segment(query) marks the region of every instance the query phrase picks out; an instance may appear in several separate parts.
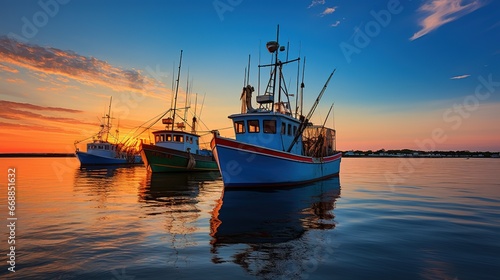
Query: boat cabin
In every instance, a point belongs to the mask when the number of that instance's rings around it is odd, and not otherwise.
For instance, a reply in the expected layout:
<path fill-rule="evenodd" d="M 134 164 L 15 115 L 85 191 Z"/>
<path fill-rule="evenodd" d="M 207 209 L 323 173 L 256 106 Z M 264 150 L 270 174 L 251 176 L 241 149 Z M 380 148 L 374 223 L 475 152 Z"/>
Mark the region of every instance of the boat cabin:
<path fill-rule="evenodd" d="M 299 121 L 287 114 L 283 114 L 279 112 L 257 112 L 253 113 L 247 113 L 230 115 L 229 118 L 233 121 L 236 140 L 241 142 L 264 147 L 281 151 L 286 151 L 292 143 L 299 128 Z M 290 152 L 294 154 L 302 155 L 302 140 L 300 137 Z"/>
<path fill-rule="evenodd" d="M 94 140 L 93 142 L 89 143 L 87 143 L 87 153 L 94 155 L 106 157 L 115 157 L 118 151 L 117 150 L 117 146 L 114 144 L 105 141 L 99 140 Z"/>
<path fill-rule="evenodd" d="M 199 136 L 195 134 L 187 133 L 189 132 L 170 130 L 161 130 L 153 132 L 155 139 L 155 145 L 180 151 L 189 151 L 194 154 L 200 154 L 199 147 Z"/>

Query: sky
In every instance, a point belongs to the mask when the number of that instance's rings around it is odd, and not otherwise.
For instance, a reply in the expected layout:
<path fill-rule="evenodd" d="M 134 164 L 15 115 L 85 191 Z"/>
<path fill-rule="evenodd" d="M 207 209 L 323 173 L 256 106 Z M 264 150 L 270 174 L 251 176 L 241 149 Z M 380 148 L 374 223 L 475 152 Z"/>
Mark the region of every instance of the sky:
<path fill-rule="evenodd" d="M 305 59 L 304 111 L 308 112 L 331 72 L 337 69 L 312 119 L 314 123 L 323 124 L 333 102 L 334 108 L 325 123 L 337 129 L 337 149 L 345 151 L 390 149 L 500 151 L 500 2 L 491 0 L 382 0 L 378 1 L 328 0 L 278 1 L 267 0 L 119 1 L 71 0 L 7 1 L 0 1 L 0 152 L 74 152 L 76 146 L 84 149 L 86 139 L 97 132 L 112 98 L 112 131 L 119 130 L 120 141 L 134 135 L 134 131 L 170 108 L 172 103 L 172 83 L 177 74 L 181 49 L 183 54 L 177 107 L 195 107 L 202 122 L 203 146 L 210 141 L 209 130 L 219 130 L 223 136 L 234 137 L 228 115 L 240 112 L 240 97 L 250 56 L 249 82 L 258 89 L 258 65 L 269 63 L 271 58 L 264 45 L 267 41 L 276 40 L 278 24 L 280 44 L 287 47 L 280 59 L 301 57 L 300 72 Z M 291 93 L 296 92 L 297 63 L 284 70 Z M 261 71 L 261 88 L 266 85 L 268 72 Z M 159 124 L 139 137 L 149 139 L 151 131 L 163 127 Z M 186 104 L 186 90 L 190 94 Z"/>

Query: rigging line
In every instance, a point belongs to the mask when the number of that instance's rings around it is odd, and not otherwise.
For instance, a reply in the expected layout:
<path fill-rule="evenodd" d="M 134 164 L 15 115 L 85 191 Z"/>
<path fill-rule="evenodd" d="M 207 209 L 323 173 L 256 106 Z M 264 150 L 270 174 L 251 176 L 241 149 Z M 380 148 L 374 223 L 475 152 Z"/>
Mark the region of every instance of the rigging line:
<path fill-rule="evenodd" d="M 208 130 L 210 130 L 208 126 L 204 123 L 202 119 L 200 117 L 199 122 Z"/>
<path fill-rule="evenodd" d="M 94 134 L 93 135 L 82 140 L 78 140 L 74 142 L 74 144 L 78 144 L 89 139 L 91 139 L 98 135 L 98 133 Z"/>
<path fill-rule="evenodd" d="M 206 94 L 205 92 L 203 97 L 201 106 L 199 115 L 197 116 L 200 118 L 201 118 L 202 112 L 204 105 L 204 103 Z"/>
<path fill-rule="evenodd" d="M 169 112 L 173 110 L 171 109 L 170 109 L 165 112 L 152 123 L 147 127 L 145 128 L 144 129 L 141 133 L 137 134 L 138 135 L 134 137 L 139 137 L 137 136 L 141 135 L 148 130 L 161 119 Z M 142 125 L 140 126 L 135 130 L 137 131 L 138 129 L 142 127 Z"/>

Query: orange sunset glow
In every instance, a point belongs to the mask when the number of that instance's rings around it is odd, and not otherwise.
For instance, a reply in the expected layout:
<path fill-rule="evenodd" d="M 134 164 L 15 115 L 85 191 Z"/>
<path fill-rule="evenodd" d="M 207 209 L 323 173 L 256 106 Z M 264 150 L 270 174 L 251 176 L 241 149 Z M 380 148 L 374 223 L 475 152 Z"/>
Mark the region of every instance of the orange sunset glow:
<path fill-rule="evenodd" d="M 98 132 L 112 96 L 111 120 L 113 132 L 119 131 L 119 139 L 111 140 L 124 142 L 127 138 L 150 139 L 153 128 L 162 128 L 161 123 L 139 135 L 133 134 L 172 106 L 173 88 L 177 74 L 179 50 L 184 50 L 185 55 L 179 83 L 178 107 L 190 106 L 189 120 L 196 107 L 201 121 L 200 134 L 206 135 L 202 142 L 210 142 L 209 130 L 219 130 L 224 137 L 234 135 L 228 115 L 238 112 L 243 79 L 251 54 L 250 82 L 257 87 L 257 65 L 269 60 L 258 45 L 248 45 L 249 37 L 256 42 L 273 39 L 276 22 L 251 27 L 233 17 L 239 13 L 225 10 L 234 22 L 224 21 L 224 16 L 208 9 L 192 10 L 192 16 L 205 20 L 204 24 L 194 22 L 178 27 L 180 32 L 164 31 L 165 26 L 174 26 L 174 18 L 145 17 L 137 20 L 137 30 L 129 32 L 118 15 L 106 25 L 97 26 L 70 21 L 65 17 L 78 14 L 82 2 L 58 6 L 59 14 L 44 27 L 20 20 L 21 14 L 2 24 L 0 31 L 0 153 L 24 152 L 45 152 L 66 153 L 75 151 L 74 141 L 82 141 L 77 146 L 84 148 L 84 140 Z M 457 11 L 452 7 L 427 5 L 429 16 L 421 15 L 420 20 L 411 26 L 399 15 L 410 11 L 403 6 L 395 7 L 389 23 L 377 23 L 377 18 L 367 22 L 380 27 L 371 31 L 362 25 L 354 28 L 340 19 L 327 24 L 323 21 L 338 14 L 335 8 L 327 9 L 313 20 L 302 26 L 286 17 L 277 18 L 282 24 L 283 36 L 290 40 L 290 56 L 306 56 L 304 115 L 308 111 L 322 87 L 329 72 L 337 70 L 312 120 L 316 124 L 323 123 L 331 103 L 336 105 L 327 122 L 337 129 L 337 149 L 344 151 L 390 149 L 441 150 L 500 151 L 500 87 L 499 56 L 494 44 L 489 43 L 499 25 L 487 26 L 487 33 L 473 41 L 464 38 L 456 53 L 447 51 L 446 43 L 455 33 L 448 23 L 461 17 L 447 17 Z M 458 7 L 463 14 L 481 12 L 482 2 L 469 6 Z M 290 71 L 288 85 L 294 93 L 296 73 Z M 90 33 L 86 25 L 95 27 Z M 251 32 L 242 34 L 240 29 Z"/>

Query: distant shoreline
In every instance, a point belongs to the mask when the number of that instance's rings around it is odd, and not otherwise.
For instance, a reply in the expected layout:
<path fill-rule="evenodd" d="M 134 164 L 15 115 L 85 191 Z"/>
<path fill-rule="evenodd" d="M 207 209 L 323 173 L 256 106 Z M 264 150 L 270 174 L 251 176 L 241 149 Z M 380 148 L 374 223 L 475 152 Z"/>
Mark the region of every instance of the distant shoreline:
<path fill-rule="evenodd" d="M 343 157 L 376 157 L 374 158 L 383 157 L 408 158 L 500 158 L 500 153 L 496 152 L 483 152 L 475 151 L 477 152 L 465 151 L 425 151 L 404 149 L 402 150 L 382 150 L 375 151 L 358 151 L 360 150 L 355 151 L 351 150 L 342 152 Z"/>
<path fill-rule="evenodd" d="M 500 153 L 494 152 L 474 152 L 462 151 L 458 152 L 442 151 L 427 152 L 417 151 L 394 152 L 380 151 L 375 152 L 369 151 L 341 151 L 343 157 L 356 158 L 382 158 L 380 157 L 389 158 L 443 158 L 500 158 Z M 0 153 L 0 158 L 34 158 L 57 157 L 76 157 L 75 153 Z"/>
<path fill-rule="evenodd" d="M 75 157 L 77 156 L 73 153 L 0 153 L 0 158 L 15 158 L 20 157 L 24 158 L 45 157 Z"/>

